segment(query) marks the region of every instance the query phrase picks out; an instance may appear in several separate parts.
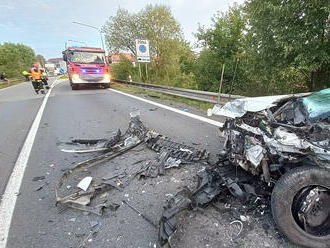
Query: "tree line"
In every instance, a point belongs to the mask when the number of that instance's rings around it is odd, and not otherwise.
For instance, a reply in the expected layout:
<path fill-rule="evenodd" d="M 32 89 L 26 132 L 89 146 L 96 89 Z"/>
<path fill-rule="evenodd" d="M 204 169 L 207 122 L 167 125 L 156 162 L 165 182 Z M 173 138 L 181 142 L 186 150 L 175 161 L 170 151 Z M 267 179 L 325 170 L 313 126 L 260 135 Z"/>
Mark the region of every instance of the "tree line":
<path fill-rule="evenodd" d="M 193 51 L 190 44 L 185 40 L 180 26 L 173 16 L 169 7 L 161 5 L 148 5 L 137 13 L 131 13 L 124 9 L 119 9 L 115 16 L 110 17 L 103 27 L 108 48 L 113 52 L 120 52 L 129 51 L 135 54 L 135 39 L 148 39 L 150 43 L 152 56 L 152 63 L 148 64 L 148 78 L 145 72 L 146 67 L 142 66 L 142 77 L 140 77 L 139 68 L 123 57 L 120 62 L 111 66 L 112 71 L 116 78 L 126 79 L 130 74 L 135 80 L 210 91 L 218 91 L 223 64 L 225 69 L 222 92 L 236 94 L 253 96 L 262 95 L 281 94 L 312 91 L 330 87 L 330 7 L 327 0 L 312 0 L 308 1 L 294 0 L 289 1 L 271 0 L 247 0 L 241 5 L 234 4 L 225 12 L 217 12 L 211 19 L 213 24 L 208 27 L 200 26 L 195 34 L 197 38 L 198 53 Z"/>
<path fill-rule="evenodd" d="M 28 71 L 33 63 L 38 62 L 43 66 L 45 62 L 45 58 L 41 55 L 35 55 L 34 49 L 22 44 L 4 43 L 0 45 L 0 73 L 5 72 L 7 77 L 10 78 L 21 76 L 23 71 Z"/>

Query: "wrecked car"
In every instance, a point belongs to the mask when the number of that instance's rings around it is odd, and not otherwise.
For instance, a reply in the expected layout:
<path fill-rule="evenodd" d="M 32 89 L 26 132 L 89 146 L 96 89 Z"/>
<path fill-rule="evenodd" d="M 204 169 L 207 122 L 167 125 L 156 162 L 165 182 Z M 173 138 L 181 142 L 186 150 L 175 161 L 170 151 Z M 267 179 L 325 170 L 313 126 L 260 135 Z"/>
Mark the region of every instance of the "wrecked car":
<path fill-rule="evenodd" d="M 240 167 L 251 174 L 258 177 L 272 188 L 271 202 L 272 214 L 278 229 L 292 241 L 297 244 L 309 247 L 330 247 L 330 88 L 324 90 L 305 96 L 278 96 L 240 99 L 227 103 L 221 109 L 218 105 L 213 108 L 213 114 L 229 117 L 220 129 L 224 138 L 224 148 L 220 155 L 228 160 L 232 165 Z"/>

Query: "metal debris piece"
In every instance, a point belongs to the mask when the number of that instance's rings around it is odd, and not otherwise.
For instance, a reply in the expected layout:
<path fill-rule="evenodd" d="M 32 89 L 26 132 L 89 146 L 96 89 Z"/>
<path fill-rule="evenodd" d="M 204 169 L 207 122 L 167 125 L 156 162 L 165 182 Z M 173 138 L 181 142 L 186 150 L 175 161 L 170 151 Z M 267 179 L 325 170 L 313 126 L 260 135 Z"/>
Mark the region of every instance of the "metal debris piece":
<path fill-rule="evenodd" d="M 50 183 L 46 182 L 44 183 L 35 189 L 35 191 L 40 191 L 42 189 L 44 189 L 42 188 Z"/>
<path fill-rule="evenodd" d="M 159 222 L 158 239 L 159 242 L 161 246 L 163 246 L 168 243 L 170 242 L 170 238 L 175 232 L 177 228 L 177 214 L 187 209 L 191 206 L 192 201 L 190 199 L 191 194 L 190 190 L 186 189 L 184 189 L 176 194 L 175 196 L 170 199 L 165 207 Z"/>
<path fill-rule="evenodd" d="M 32 181 L 40 181 L 45 179 L 47 177 L 43 176 L 35 176 L 37 177 L 33 177 Z"/>
<path fill-rule="evenodd" d="M 124 200 L 122 202 L 130 208 L 135 212 L 149 223 L 156 228 L 157 228 L 157 226 L 155 223 L 154 224 L 152 220 L 142 213 L 137 209 L 131 205 L 131 204 Z"/>

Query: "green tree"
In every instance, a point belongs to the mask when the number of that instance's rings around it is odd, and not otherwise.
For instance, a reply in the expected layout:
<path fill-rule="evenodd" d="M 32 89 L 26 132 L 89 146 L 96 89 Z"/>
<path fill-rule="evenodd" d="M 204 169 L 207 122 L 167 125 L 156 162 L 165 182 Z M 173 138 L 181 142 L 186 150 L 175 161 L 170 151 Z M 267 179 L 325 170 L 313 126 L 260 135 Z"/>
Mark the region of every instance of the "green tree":
<path fill-rule="evenodd" d="M 45 58 L 41 55 L 39 54 L 37 55 L 36 56 L 36 61 L 40 63 L 41 66 L 44 67 L 46 62 Z"/>
<path fill-rule="evenodd" d="M 225 13 L 220 12 L 212 18 L 213 25 L 209 28 L 199 27 L 196 36 L 204 49 L 197 60 L 195 68 L 195 76 L 200 89 L 205 90 L 218 91 L 221 74 L 222 65 L 225 64 L 225 75 L 223 85 L 223 92 L 229 92 L 234 78 L 236 82 L 236 89 L 240 88 L 240 84 L 245 84 L 247 79 L 243 77 L 242 68 L 242 62 L 239 69 L 238 64 L 241 60 L 242 55 L 244 51 L 245 41 L 244 31 L 246 24 L 246 20 L 241 7 L 235 4 Z"/>
<path fill-rule="evenodd" d="M 127 80 L 130 74 L 134 80 L 136 80 L 138 79 L 138 70 L 137 68 L 133 66 L 132 62 L 125 57 L 126 56 L 121 55 L 120 57 L 120 61 L 118 63 L 114 63 L 110 65 L 110 69 L 112 74 L 116 79 Z"/>
<path fill-rule="evenodd" d="M 105 34 L 105 41 L 108 48 L 111 52 L 128 51 L 132 52 L 135 56 L 136 53 L 135 44 L 135 39 L 140 39 L 144 38 L 144 32 L 142 28 L 142 24 L 141 17 L 140 13 L 134 14 L 136 13 L 129 13 L 126 9 L 119 8 L 115 16 L 111 16 L 101 29 Z"/>
<path fill-rule="evenodd" d="M 22 71 L 27 70 L 31 67 L 32 64 L 35 60 L 35 55 L 33 49 L 27 46 L 21 44 L 5 43 L 1 45 L 0 46 L 0 72 L 6 72 L 7 76 L 10 77 L 16 77 L 21 75 Z"/>
<path fill-rule="evenodd" d="M 308 1 L 294 0 L 289 1 L 271 0 L 249 0 L 246 4 L 245 10 L 248 20 L 248 37 L 250 48 L 249 52 L 251 57 L 256 58 L 253 62 L 257 71 L 261 70 L 268 83 L 267 90 L 271 90 L 271 85 L 276 79 L 277 73 L 283 74 L 283 71 L 295 71 L 302 77 L 300 77 L 311 90 L 330 86 L 330 8 L 329 1 L 325 0 L 312 0 Z M 288 86 L 284 84 L 283 87 Z"/>
<path fill-rule="evenodd" d="M 157 83 L 172 85 L 183 86 L 187 85 L 192 87 L 194 86 L 193 77 L 182 71 L 183 67 L 188 65 L 189 57 L 192 58 L 193 54 L 188 44 L 184 40 L 180 26 L 173 16 L 169 7 L 161 5 L 148 5 L 137 13 L 129 13 L 127 10 L 119 9 L 116 15 L 109 18 L 103 27 L 105 33 L 107 45 L 113 52 L 124 51 L 129 51 L 135 54 L 135 39 L 149 39 L 152 62 L 148 66 L 149 81 Z M 146 80 L 146 73 L 144 64 L 141 68 L 143 76 L 142 80 Z M 113 67 L 124 66 L 124 63 Z M 188 84 L 184 80 L 189 80 Z M 179 81 L 184 78 L 181 83 Z"/>

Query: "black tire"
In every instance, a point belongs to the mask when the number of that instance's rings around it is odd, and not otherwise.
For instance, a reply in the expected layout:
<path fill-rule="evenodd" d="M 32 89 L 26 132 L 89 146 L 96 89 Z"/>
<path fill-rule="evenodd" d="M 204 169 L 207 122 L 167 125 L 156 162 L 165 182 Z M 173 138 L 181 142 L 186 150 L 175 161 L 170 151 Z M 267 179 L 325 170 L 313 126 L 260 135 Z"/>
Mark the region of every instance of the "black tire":
<path fill-rule="evenodd" d="M 271 198 L 272 213 L 275 222 L 280 231 L 288 237 L 293 242 L 302 246 L 318 248 L 330 248 L 330 236 L 329 232 L 323 236 L 319 236 L 308 233 L 302 228 L 299 225 L 296 221 L 293 215 L 293 203 L 296 195 L 299 195 L 299 192 L 309 186 L 315 186 L 317 185 L 326 188 L 330 190 L 330 169 L 322 168 L 315 166 L 302 166 L 291 170 L 282 176 L 276 184 L 273 190 Z M 328 217 L 327 221 L 330 221 Z"/>
<path fill-rule="evenodd" d="M 110 83 L 108 83 L 104 85 L 106 89 L 107 88 L 110 88 Z"/>
<path fill-rule="evenodd" d="M 71 84 L 72 90 L 78 90 L 78 85 L 72 84 L 72 86 Z"/>

